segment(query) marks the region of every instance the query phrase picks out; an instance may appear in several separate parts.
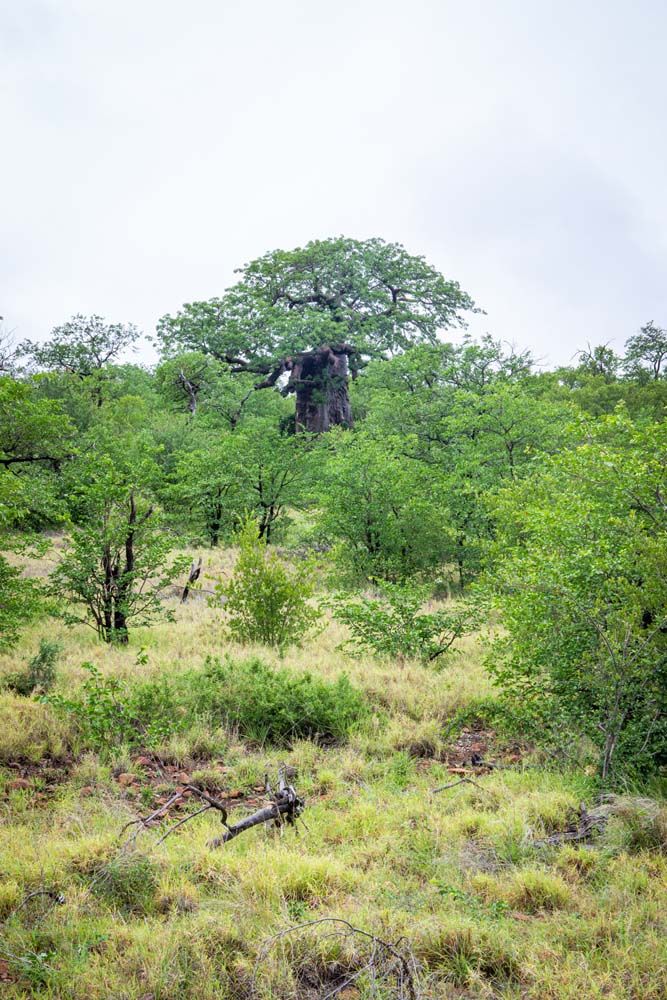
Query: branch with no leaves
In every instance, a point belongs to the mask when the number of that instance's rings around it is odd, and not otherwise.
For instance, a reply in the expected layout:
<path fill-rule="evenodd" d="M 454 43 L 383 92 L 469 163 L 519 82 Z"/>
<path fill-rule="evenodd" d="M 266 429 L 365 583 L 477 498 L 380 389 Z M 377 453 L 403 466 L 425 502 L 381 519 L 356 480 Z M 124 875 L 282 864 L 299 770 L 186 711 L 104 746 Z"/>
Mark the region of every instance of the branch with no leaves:
<path fill-rule="evenodd" d="M 172 807 L 183 799 L 184 793 L 188 792 L 198 797 L 204 804 L 201 808 L 180 819 L 159 838 L 155 846 L 162 844 L 170 835 L 193 819 L 212 809 L 218 810 L 226 833 L 210 842 L 208 847 L 215 848 L 223 845 L 241 833 L 257 825 L 273 821 L 276 826 L 288 825 L 295 826 L 306 804 L 297 794 L 293 786 L 286 781 L 284 768 L 279 772 L 279 788 L 274 794 L 266 777 L 266 791 L 270 801 L 269 805 L 244 818 L 234 825 L 227 824 L 228 813 L 226 805 L 198 787 L 188 784 L 184 785 L 162 805 L 147 816 L 131 820 L 121 829 L 120 837 L 129 827 L 136 827 L 123 846 L 127 846 L 135 841 L 139 833 L 165 818 Z"/>
<path fill-rule="evenodd" d="M 464 784 L 471 784 L 489 795 L 493 794 L 477 782 L 468 777 L 463 777 L 455 781 L 442 786 L 440 786 L 431 790 L 431 794 L 437 794 Z"/>
<path fill-rule="evenodd" d="M 417 963 L 411 951 L 404 952 L 399 949 L 400 940 L 394 944 L 382 939 L 371 933 L 355 926 L 345 919 L 336 917 L 324 917 L 287 928 L 272 936 L 262 948 L 255 963 L 251 985 L 252 997 L 257 995 L 256 982 L 259 969 L 273 947 L 280 941 L 291 935 L 330 923 L 338 927 L 331 936 L 338 936 L 342 937 L 357 936 L 369 941 L 371 946 L 367 960 L 348 974 L 341 976 L 341 980 L 334 988 L 322 995 L 328 1000 L 351 986 L 354 981 L 364 974 L 368 975 L 371 982 L 372 996 L 376 995 L 377 987 L 393 979 L 395 983 L 395 992 L 391 994 L 399 1000 L 419 1000 L 422 994 L 417 981 Z"/>

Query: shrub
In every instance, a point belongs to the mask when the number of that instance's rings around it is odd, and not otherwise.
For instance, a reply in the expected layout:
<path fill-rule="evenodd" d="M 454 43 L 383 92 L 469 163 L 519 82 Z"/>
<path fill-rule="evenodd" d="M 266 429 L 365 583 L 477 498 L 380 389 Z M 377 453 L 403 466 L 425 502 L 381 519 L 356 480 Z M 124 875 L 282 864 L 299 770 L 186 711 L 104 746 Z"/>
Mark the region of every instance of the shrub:
<path fill-rule="evenodd" d="M 348 626 L 353 636 L 345 645 L 352 645 L 378 655 L 399 658 L 418 658 L 429 662 L 435 660 L 451 648 L 457 639 L 477 628 L 480 623 L 479 611 L 468 602 L 460 602 L 454 607 L 426 613 L 421 609 L 428 595 L 427 589 L 413 584 L 392 584 L 384 582 L 380 587 L 381 599 L 366 598 L 352 599 L 340 596 L 331 603 L 334 617 Z"/>
<path fill-rule="evenodd" d="M 89 675 L 77 697 L 50 696 L 49 703 L 72 719 L 82 745 L 107 754 L 120 746 L 157 747 L 178 733 L 196 731 L 203 721 L 235 728 L 243 736 L 261 742 L 285 744 L 294 738 L 303 737 L 336 742 L 344 739 L 352 727 L 367 711 L 362 696 L 343 675 L 333 684 L 315 678 L 309 673 L 294 673 L 285 669 L 274 671 L 259 660 L 235 662 L 228 659 L 223 662 L 207 660 L 204 670 L 192 671 L 171 684 L 164 679 L 140 683 L 125 683 L 116 678 L 106 678 L 91 664 L 83 665 Z M 214 740 L 215 747 L 221 745 L 219 733 Z"/>
<path fill-rule="evenodd" d="M 107 751 L 120 745 L 137 746 L 151 746 L 167 738 L 184 723 L 183 712 L 179 713 L 177 700 L 174 691 L 165 680 L 129 685 L 113 677 L 105 678 L 94 665 L 87 662 L 84 666 L 89 675 L 82 687 L 82 696 L 69 699 L 62 696 L 51 696 L 48 700 L 54 707 L 73 717 L 80 737 L 86 747 Z"/>
<path fill-rule="evenodd" d="M 298 574 L 286 567 L 275 552 L 268 552 L 265 540 L 259 537 L 257 525 L 253 518 L 246 518 L 237 537 L 240 552 L 231 580 L 225 584 L 218 584 L 216 590 L 223 599 L 228 618 L 228 630 L 231 638 L 242 643 L 261 643 L 282 649 L 293 644 L 299 644 L 320 617 L 320 612 L 307 603 L 313 592 L 313 585 L 305 566 L 301 566 Z"/>
<path fill-rule="evenodd" d="M 0 763 L 7 761 L 26 760 L 37 762 L 48 756 L 55 759 L 63 757 L 67 751 L 71 735 L 69 727 L 55 716 L 48 706 L 38 701 L 18 698 L 8 693 L 0 696 Z"/>
<path fill-rule="evenodd" d="M 215 721 L 237 728 L 242 736 L 261 742 L 284 744 L 299 737 L 339 742 L 345 738 L 354 724 L 366 714 L 367 709 L 362 696 L 343 674 L 335 683 L 325 682 L 308 673 L 295 673 L 286 669 L 273 670 L 258 659 L 237 662 L 227 659 L 223 662 L 209 660 L 205 671 L 189 675 L 188 682 L 195 712 L 207 714 Z"/>
<path fill-rule="evenodd" d="M 143 854 L 132 853 L 118 855 L 102 866 L 93 867 L 93 871 L 85 872 L 86 876 L 92 875 L 91 885 L 95 894 L 114 909 L 126 914 L 145 914 L 153 910 L 158 882 L 158 869 L 154 862 Z"/>
<path fill-rule="evenodd" d="M 53 685 L 56 678 L 56 663 L 62 649 L 61 643 L 42 639 L 37 653 L 29 662 L 25 669 L 10 676 L 7 682 L 8 688 L 18 694 L 26 696 L 32 694 L 37 688 L 46 693 Z"/>

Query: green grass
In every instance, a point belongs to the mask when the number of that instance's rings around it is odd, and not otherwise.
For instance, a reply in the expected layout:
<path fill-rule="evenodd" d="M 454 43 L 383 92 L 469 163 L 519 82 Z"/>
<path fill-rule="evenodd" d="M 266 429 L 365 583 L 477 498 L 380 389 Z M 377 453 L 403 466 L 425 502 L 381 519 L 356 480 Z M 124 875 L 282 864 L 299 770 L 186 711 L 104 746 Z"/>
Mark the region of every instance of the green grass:
<path fill-rule="evenodd" d="M 411 662 L 399 665 L 340 654 L 341 627 L 333 622 L 313 643 L 284 657 L 256 647 L 246 651 L 224 642 L 218 614 L 202 602 L 179 608 L 176 621 L 136 635 L 127 651 L 102 647 L 84 629 L 68 632 L 44 622 L 27 635 L 19 654 L 0 659 L 0 674 L 9 674 L 33 655 L 45 634 L 64 643 L 55 691 L 72 698 L 85 678 L 82 662 L 95 661 L 104 675 L 130 682 L 180 678 L 201 668 L 206 656 L 241 658 L 256 654 L 279 671 L 289 668 L 334 683 L 343 672 L 364 695 L 368 715 L 341 743 L 328 747 L 302 737 L 280 747 L 249 742 L 228 717 L 210 718 L 165 738 L 160 750 L 168 793 L 176 769 L 219 794 L 238 792 L 258 798 L 263 775 L 287 763 L 297 769 L 296 786 L 306 799 L 305 828 L 277 833 L 258 827 L 215 852 L 206 843 L 221 830 L 216 813 L 205 813 L 156 847 L 162 827 L 139 833 L 134 844 L 121 849 L 123 824 L 148 811 L 159 781 L 135 751 L 119 745 L 110 754 L 86 750 L 68 721 L 45 705 L 4 692 L 0 697 L 0 981 L 6 998 L 37 996 L 74 1000 L 250 997 L 253 970 L 268 937 L 293 924 L 325 916 L 341 917 L 389 941 L 405 937 L 418 963 L 424 997 L 661 1000 L 667 993 L 667 839 L 664 809 L 645 813 L 630 805 L 619 809 L 604 838 L 591 845 L 536 849 L 531 842 L 565 826 L 582 800 L 592 800 L 595 781 L 584 764 L 566 771 L 540 765 L 538 754 L 466 784 L 434 796 L 431 789 L 454 779 L 445 762 L 447 724 L 456 713 L 493 700 L 478 641 L 470 638 L 440 673 Z M 262 959 L 257 995 L 278 998 L 325 995 L 336 969 L 355 970 L 363 960 L 364 944 L 355 938 L 331 938 L 324 927 L 303 939 L 280 943 Z M 367 996 L 362 977 L 342 995 L 348 1000 Z M 43 888 L 64 896 L 60 905 L 47 896 L 25 897 Z M 241 804 L 229 809 L 232 823 L 254 806 Z M 492 737 L 488 757 L 507 758 Z"/>

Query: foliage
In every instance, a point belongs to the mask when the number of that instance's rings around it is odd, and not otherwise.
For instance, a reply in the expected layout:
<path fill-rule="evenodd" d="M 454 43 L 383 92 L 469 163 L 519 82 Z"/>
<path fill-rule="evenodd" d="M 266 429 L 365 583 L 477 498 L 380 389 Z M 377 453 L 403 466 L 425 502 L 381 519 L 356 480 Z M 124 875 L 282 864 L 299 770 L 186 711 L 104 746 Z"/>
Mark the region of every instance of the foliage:
<path fill-rule="evenodd" d="M 667 561 L 667 482 L 667 424 L 635 427 L 622 412 L 602 422 L 585 443 L 548 461 L 531 480 L 500 493 L 497 508 L 501 529 L 495 553 L 496 566 L 491 576 L 509 637 L 498 641 L 492 666 L 498 683 L 532 709 L 542 724 L 566 725 L 585 734 L 598 749 L 601 779 L 607 781 L 630 768 L 644 773 L 664 762 L 666 745 L 667 637 L 665 565 Z"/>
<path fill-rule="evenodd" d="M 84 316 L 78 313 L 68 321 L 52 330 L 50 340 L 43 344 L 26 341 L 21 345 L 21 353 L 30 357 L 39 368 L 69 373 L 80 379 L 86 379 L 116 360 L 122 351 L 132 346 L 139 336 L 138 330 L 131 324 L 109 324 L 99 315 Z"/>
<path fill-rule="evenodd" d="M 22 629 L 41 612 L 46 610 L 43 591 L 38 582 L 27 578 L 1 554 L 0 557 L 0 651 L 12 647 L 16 642 Z M 4 548 L 22 552 L 29 548 L 29 540 L 12 535 L 11 529 L 25 525 L 39 502 L 23 477 L 18 477 L 7 471 L 0 471 L 0 545 Z"/>
<path fill-rule="evenodd" d="M 374 239 L 363 241 L 340 238 L 312 242 L 300 249 L 271 252 L 243 267 L 240 281 L 221 299 L 186 304 L 176 316 L 165 316 L 158 325 L 158 335 L 168 351 L 176 344 L 188 350 L 203 351 L 238 370 L 249 370 L 268 376 L 288 355 L 311 350 L 323 344 L 349 341 L 360 355 L 392 354 L 422 340 L 434 340 L 439 330 L 457 320 L 459 311 L 472 308 L 474 304 L 455 282 L 446 280 L 422 258 L 408 254 L 401 246 Z"/>
<path fill-rule="evenodd" d="M 83 747 L 107 753 L 119 746 L 153 746 L 163 740 L 183 724 L 182 714 L 177 711 L 177 699 L 172 687 L 165 682 L 125 683 L 116 677 L 104 677 L 96 666 L 87 662 L 82 666 L 88 675 L 77 696 L 49 695 L 47 699 L 52 706 L 72 719 Z"/>
<path fill-rule="evenodd" d="M 0 650 L 11 647 L 17 642 L 21 629 L 37 616 L 43 608 L 42 596 L 36 582 L 23 577 L 20 571 L 9 563 L 4 557 L 0 555 Z"/>
<path fill-rule="evenodd" d="M 462 589 L 478 574 L 494 530 L 493 519 L 483 498 L 503 482 L 529 475 L 537 453 L 556 451 L 561 446 L 574 413 L 566 402 L 547 397 L 532 373 L 533 362 L 528 353 L 517 353 L 486 336 L 479 344 L 465 338 L 462 344 L 421 345 L 389 361 L 370 365 L 358 389 L 358 405 L 369 411 L 365 424 L 374 439 L 392 447 L 405 479 L 410 479 L 407 495 L 423 500 L 430 492 L 432 509 L 439 513 L 438 537 L 428 547 L 437 562 L 446 562 L 455 572 Z M 409 531 L 410 537 L 419 538 L 418 532 Z"/>
<path fill-rule="evenodd" d="M 56 663 L 62 651 L 62 643 L 46 639 L 42 639 L 37 653 L 29 662 L 25 669 L 10 676 L 7 683 L 9 689 L 21 695 L 29 695 L 38 690 L 43 693 L 49 691 L 56 679 Z"/>
<path fill-rule="evenodd" d="M 82 622 L 93 627 L 103 641 L 126 643 L 128 636 L 128 623 L 149 624 L 165 613 L 161 600 L 165 587 L 181 573 L 187 559 L 168 560 L 173 542 L 164 528 L 160 509 L 154 498 L 160 475 L 153 442 L 140 430 L 144 410 L 130 398 L 107 408 L 106 415 L 85 439 L 85 453 L 67 469 L 68 500 L 73 524 L 62 559 L 51 576 L 52 593 L 68 601 L 60 609 L 61 617 L 70 624 Z"/>
<path fill-rule="evenodd" d="M 49 703 L 73 721 L 82 746 L 106 754 L 119 747 L 155 747 L 175 733 L 192 728 L 201 720 L 223 725 L 252 740 L 284 745 L 297 738 L 315 738 L 325 741 L 344 741 L 352 727 L 367 714 L 364 699 L 343 674 L 335 683 L 325 682 L 308 673 L 296 673 L 286 669 L 274 670 L 259 660 L 235 661 L 228 658 L 224 662 L 208 660 L 203 670 L 191 671 L 175 681 L 124 682 L 115 677 L 104 677 L 93 664 L 83 664 L 88 676 L 76 697 L 48 695 Z"/>
<path fill-rule="evenodd" d="M 328 742 L 339 742 L 345 739 L 353 726 L 365 717 L 367 710 L 363 696 L 351 684 L 346 676 L 342 674 L 334 684 L 321 680 L 309 673 L 297 673 L 285 668 L 274 670 L 259 660 L 233 661 L 228 658 L 223 661 L 209 661 L 203 674 L 190 675 L 190 686 L 196 711 L 237 731 L 242 736 L 261 743 L 287 744 L 296 739 L 305 738 Z"/>
<path fill-rule="evenodd" d="M 32 464 L 48 465 L 57 468 L 73 451 L 73 427 L 57 401 L 40 398 L 35 385 L 0 375 L 0 464 L 7 468 L 19 466 L 26 467 Z"/>
<path fill-rule="evenodd" d="M 59 614 L 68 625 L 82 622 L 91 626 L 105 642 L 128 642 L 128 624 L 149 625 L 161 616 L 170 617 L 161 600 L 165 588 L 182 572 L 187 560 L 180 558 L 168 563 L 172 542 L 162 529 L 157 509 L 148 501 L 136 495 L 133 490 L 110 490 L 111 483 L 97 481 L 88 491 L 89 511 L 87 522 L 72 529 L 64 555 L 51 576 L 51 593 L 67 602 L 60 606 Z"/>
<path fill-rule="evenodd" d="M 447 555 L 449 538 L 446 500 L 440 493 L 438 476 L 406 460 L 400 453 L 400 443 L 377 440 L 361 431 L 353 434 L 330 434 L 329 453 L 320 484 L 321 510 L 319 530 L 343 543 L 337 552 L 340 565 L 357 579 L 372 578 L 399 580 L 440 565 Z"/>
<path fill-rule="evenodd" d="M 429 612 L 424 610 L 424 604 L 428 597 L 428 588 L 411 583 L 393 584 L 385 582 L 378 586 L 381 599 L 367 597 L 351 598 L 339 595 L 332 603 L 334 617 L 349 627 L 353 637 L 344 644 L 363 649 L 380 656 L 395 658 L 415 658 L 431 662 L 447 652 L 460 637 L 475 630 L 480 624 L 480 611 L 467 601 Z"/>
<path fill-rule="evenodd" d="M 624 368 L 629 377 L 642 381 L 664 379 L 667 362 L 667 330 L 660 328 L 650 321 L 635 335 L 626 342 L 625 349 Z"/>
<path fill-rule="evenodd" d="M 300 567 L 300 572 L 288 569 L 275 552 L 269 552 L 264 539 L 259 537 L 257 524 L 253 518 L 247 517 L 238 534 L 239 555 L 230 581 L 216 585 L 217 594 L 223 599 L 228 622 L 228 631 L 231 638 L 242 643 L 261 643 L 282 649 L 293 644 L 300 644 L 319 619 L 321 613 L 308 603 L 313 594 L 313 585 L 306 566 Z"/>

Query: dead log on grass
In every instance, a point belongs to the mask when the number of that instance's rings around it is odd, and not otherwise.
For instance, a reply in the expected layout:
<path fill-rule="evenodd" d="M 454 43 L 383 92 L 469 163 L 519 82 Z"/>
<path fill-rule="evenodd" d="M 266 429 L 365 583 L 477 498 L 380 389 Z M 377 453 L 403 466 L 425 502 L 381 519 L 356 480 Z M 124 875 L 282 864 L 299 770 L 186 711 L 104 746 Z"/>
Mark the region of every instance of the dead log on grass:
<path fill-rule="evenodd" d="M 279 789 L 274 793 L 271 788 L 267 774 L 265 781 L 266 792 L 271 801 L 268 805 L 229 827 L 225 821 L 226 831 L 222 836 L 211 841 L 208 846 L 212 848 L 216 848 L 223 845 L 243 832 L 257 825 L 273 822 L 276 827 L 280 827 L 284 824 L 295 826 L 297 818 L 301 815 L 306 804 L 297 794 L 293 786 L 287 783 L 285 772 L 282 768 L 279 772 Z"/>
<path fill-rule="evenodd" d="M 228 813 L 226 804 L 194 785 L 185 784 L 169 798 L 167 802 L 146 816 L 132 820 L 123 827 L 120 836 L 130 827 L 137 827 L 123 846 L 126 847 L 133 843 L 140 832 L 148 829 L 166 818 L 171 808 L 182 801 L 186 793 L 194 795 L 204 803 L 201 808 L 180 819 L 161 836 L 154 846 L 159 846 L 174 832 L 198 816 L 215 808 L 220 814 L 222 824 L 225 828 L 225 834 L 211 841 L 208 846 L 216 849 L 250 828 L 261 824 L 271 823 L 280 829 L 283 825 L 295 826 L 305 807 L 305 801 L 298 796 L 293 786 L 287 782 L 286 774 L 289 769 L 281 769 L 279 771 L 279 785 L 276 792 L 272 791 L 267 775 L 265 779 L 266 794 L 270 801 L 268 805 L 232 825 L 227 824 Z"/>

